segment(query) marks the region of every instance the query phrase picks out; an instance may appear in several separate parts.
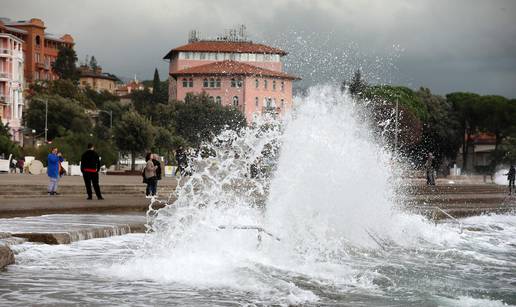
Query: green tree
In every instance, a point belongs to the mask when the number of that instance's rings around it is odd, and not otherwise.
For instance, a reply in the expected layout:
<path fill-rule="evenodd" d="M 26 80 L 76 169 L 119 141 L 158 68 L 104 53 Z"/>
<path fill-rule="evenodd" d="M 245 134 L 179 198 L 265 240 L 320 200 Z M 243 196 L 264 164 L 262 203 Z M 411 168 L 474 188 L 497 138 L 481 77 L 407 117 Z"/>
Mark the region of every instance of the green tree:
<path fill-rule="evenodd" d="M 136 154 L 142 153 L 150 149 L 154 144 L 155 136 L 156 132 L 150 121 L 133 111 L 131 111 L 124 114 L 114 128 L 114 134 L 115 142 L 120 150 L 130 152 L 132 157 L 132 164 L 131 168 L 134 172 Z"/>
<path fill-rule="evenodd" d="M 59 136 L 63 136 L 66 131 L 70 130 L 77 133 L 89 133 L 92 126 L 91 122 L 84 110 L 77 101 L 70 99 L 66 99 L 57 95 L 44 95 L 31 97 L 30 106 L 23 115 L 24 120 L 31 129 L 35 129 L 39 133 L 43 133 L 45 125 L 45 101 L 48 101 L 48 138 L 51 140 Z"/>
<path fill-rule="evenodd" d="M 365 80 L 362 78 L 362 74 L 360 69 L 357 69 L 355 72 L 353 77 L 350 82 L 344 81 L 341 86 L 341 90 L 343 91 L 347 89 L 352 97 L 361 97 L 367 88 L 367 84 Z"/>
<path fill-rule="evenodd" d="M 98 64 L 96 59 L 95 56 L 92 56 L 89 61 L 89 67 L 94 71 L 96 71 L 98 67 Z"/>
<path fill-rule="evenodd" d="M 77 56 L 75 50 L 69 47 L 61 46 L 59 50 L 56 60 L 52 66 L 53 71 L 62 79 L 70 80 L 76 82 L 79 78 L 79 72 L 76 66 Z"/>
<path fill-rule="evenodd" d="M 460 92 L 455 92 L 446 95 L 446 99 L 451 105 L 456 117 L 460 124 L 462 145 L 463 163 L 462 170 L 468 170 L 468 161 L 467 159 L 471 145 L 472 136 L 478 129 L 481 115 L 479 112 L 478 104 L 480 96 L 474 93 Z"/>
<path fill-rule="evenodd" d="M 222 106 L 210 100 L 209 96 L 205 93 L 197 95 L 193 94 L 188 94 L 185 98 L 185 102 L 176 104 L 175 120 L 176 126 L 176 133 L 183 138 L 193 146 L 199 146 L 201 142 L 210 140 L 214 136 L 218 134 L 224 129 L 231 129 L 238 130 L 246 125 L 246 120 L 243 114 L 233 107 Z"/>
<path fill-rule="evenodd" d="M 11 137 L 10 130 L 8 124 L 2 125 L 4 124 L 0 124 L 0 153 L 2 153 L 5 155 L 5 159 L 9 157 L 9 154 L 13 154 L 14 157 L 19 157 L 20 151 L 20 149 L 18 145 L 11 140 L 12 135 Z"/>
<path fill-rule="evenodd" d="M 160 102 L 162 102 L 161 99 L 160 94 L 161 96 L 161 84 L 158 71 L 157 68 L 155 68 L 152 86 L 153 86 L 152 102 L 153 100 L 154 104 L 156 104 Z"/>
<path fill-rule="evenodd" d="M 426 107 L 428 116 L 423 125 L 423 132 L 420 145 L 416 146 L 413 155 L 418 162 L 422 164 L 425 160 L 428 153 L 434 154 L 437 167 L 439 167 L 444 160 L 453 161 L 456 157 L 462 141 L 462 134 L 459 121 L 454 113 L 451 105 L 444 97 L 433 95 L 429 89 L 422 87 L 416 92 Z"/>

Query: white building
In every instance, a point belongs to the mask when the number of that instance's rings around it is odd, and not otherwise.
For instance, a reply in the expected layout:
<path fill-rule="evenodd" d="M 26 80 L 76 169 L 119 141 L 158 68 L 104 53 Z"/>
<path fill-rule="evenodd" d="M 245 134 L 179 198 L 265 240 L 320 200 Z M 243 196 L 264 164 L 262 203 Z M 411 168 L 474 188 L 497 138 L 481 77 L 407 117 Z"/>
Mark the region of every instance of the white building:
<path fill-rule="evenodd" d="M 14 141 L 23 146 L 22 119 L 24 102 L 23 98 L 24 72 L 24 56 L 22 47 L 23 41 L 17 37 L 7 33 L 0 33 L 0 118 L 3 125 L 8 124 Z"/>

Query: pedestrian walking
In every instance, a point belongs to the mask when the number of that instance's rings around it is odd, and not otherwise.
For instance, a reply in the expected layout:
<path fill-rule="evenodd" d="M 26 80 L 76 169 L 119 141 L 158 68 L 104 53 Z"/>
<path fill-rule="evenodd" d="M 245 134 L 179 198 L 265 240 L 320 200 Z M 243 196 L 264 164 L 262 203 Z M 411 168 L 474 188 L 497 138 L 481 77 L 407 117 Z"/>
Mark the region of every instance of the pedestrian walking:
<path fill-rule="evenodd" d="M 515 186 L 516 170 L 514 166 L 515 165 L 511 165 L 509 171 L 506 175 L 507 175 L 507 179 L 509 182 L 509 195 L 511 195 L 513 191 L 516 193 Z"/>
<path fill-rule="evenodd" d="M 93 144 L 90 143 L 87 145 L 88 149 L 83 154 L 81 158 L 81 169 L 88 197 L 87 199 L 90 200 L 92 199 L 92 190 L 91 186 L 93 185 L 94 190 L 98 200 L 104 199 L 102 196 L 99 185 L 99 180 L 100 160 L 99 155 L 95 152 Z"/>
<path fill-rule="evenodd" d="M 153 159 L 153 155 L 150 153 L 148 153 L 145 159 L 147 163 L 143 171 L 144 181 L 147 185 L 146 190 L 146 196 L 156 196 L 157 180 L 156 172 L 157 166 L 154 164 Z"/>
<path fill-rule="evenodd" d="M 435 185 L 435 177 L 433 164 L 434 162 L 434 158 L 432 153 L 429 153 L 427 157 L 427 160 L 425 164 L 426 175 L 427 181 L 427 185 Z"/>
<path fill-rule="evenodd" d="M 59 164 L 64 160 L 61 153 L 59 152 L 57 147 L 53 147 L 48 155 L 47 160 L 47 174 L 50 181 L 48 187 L 48 194 L 52 196 L 53 195 L 58 195 L 57 191 L 59 178 Z"/>
<path fill-rule="evenodd" d="M 181 146 L 176 150 L 175 157 L 177 164 L 177 168 L 175 172 L 174 171 L 174 176 L 176 176 L 178 171 L 181 174 L 179 175 L 184 175 L 187 165 L 187 156 L 185 151 L 184 151 L 182 146 Z"/>
<path fill-rule="evenodd" d="M 156 166 L 156 171 L 155 169 L 156 175 L 156 188 L 155 186 L 156 193 L 157 195 L 157 185 L 158 181 L 162 179 L 162 171 L 161 164 L 159 160 L 159 155 L 157 154 L 153 154 L 152 157 L 153 164 Z"/>

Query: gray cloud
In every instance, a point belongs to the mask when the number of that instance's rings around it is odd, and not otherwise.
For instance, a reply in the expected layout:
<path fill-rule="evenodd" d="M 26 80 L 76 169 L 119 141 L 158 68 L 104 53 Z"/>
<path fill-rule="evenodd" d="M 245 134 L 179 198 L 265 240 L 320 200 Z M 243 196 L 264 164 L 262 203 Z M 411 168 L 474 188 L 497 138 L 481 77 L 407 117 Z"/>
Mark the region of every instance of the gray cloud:
<path fill-rule="evenodd" d="M 190 1 L 162 0 L 144 1 L 83 1 L 55 0 L 49 1 L 1 0 L 1 14 L 14 19 L 42 18 L 50 32 L 72 34 L 76 40 L 76 49 L 81 60 L 87 55 L 95 55 L 105 70 L 126 77 L 151 78 L 155 66 L 159 69 L 162 78 L 167 75 L 167 63 L 161 59 L 171 48 L 185 43 L 189 29 L 198 29 L 203 36 L 214 36 L 235 25 L 246 23 L 251 39 L 279 46 L 290 52 L 286 62 L 288 70 L 303 77 L 305 85 L 321 82 L 335 82 L 349 77 L 355 69 L 361 67 L 370 82 L 382 82 L 408 85 L 415 88 L 424 85 L 441 94 L 453 91 L 472 91 L 485 94 L 499 94 L 516 98 L 516 2 L 511 0 L 484 1 L 480 0 L 418 0 L 342 0 L 310 1 L 306 0 L 242 1 L 225 0 L 213 1 Z"/>

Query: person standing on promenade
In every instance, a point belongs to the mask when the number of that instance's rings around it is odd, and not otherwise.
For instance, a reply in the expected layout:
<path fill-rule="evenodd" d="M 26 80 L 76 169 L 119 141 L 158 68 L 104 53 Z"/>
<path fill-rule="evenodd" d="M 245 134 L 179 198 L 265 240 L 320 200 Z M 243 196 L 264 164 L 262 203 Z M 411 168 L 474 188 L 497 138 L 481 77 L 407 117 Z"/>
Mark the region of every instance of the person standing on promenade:
<path fill-rule="evenodd" d="M 93 185 L 97 199 L 101 200 L 104 199 L 101 194 L 99 183 L 99 178 L 100 162 L 99 155 L 95 152 L 93 144 L 89 143 L 88 146 L 88 151 L 84 152 L 81 158 L 81 172 L 82 172 L 85 185 L 88 196 L 88 200 L 92 200 L 92 192 L 91 185 Z"/>
<path fill-rule="evenodd" d="M 146 159 L 146 165 L 143 172 L 144 177 L 144 181 L 147 185 L 146 190 L 146 196 L 155 196 L 156 192 L 157 182 L 156 171 L 157 167 L 154 163 L 153 160 L 153 156 L 150 152 L 146 156 L 145 161 Z"/>
<path fill-rule="evenodd" d="M 47 158 L 47 174 L 50 181 L 48 187 L 48 195 L 58 195 L 57 190 L 59 178 L 59 163 L 64 161 L 61 153 L 59 152 L 57 147 L 53 147 Z"/>
<path fill-rule="evenodd" d="M 427 181 L 427 185 L 435 185 L 435 179 L 433 163 L 434 158 L 432 153 L 429 153 L 425 165 Z"/>
<path fill-rule="evenodd" d="M 184 151 L 182 146 L 181 146 L 176 150 L 175 157 L 175 158 L 177 162 L 177 168 L 174 174 L 174 176 L 176 176 L 178 171 L 179 171 L 180 175 L 184 175 L 186 167 L 187 167 L 187 159 L 186 152 Z"/>
<path fill-rule="evenodd" d="M 155 173 L 156 171 L 156 186 L 155 188 L 157 194 L 157 185 L 158 181 L 162 179 L 162 171 L 161 164 L 159 160 L 159 155 L 157 154 L 153 154 L 152 157 L 152 161 L 154 165 L 156 168 Z"/>
<path fill-rule="evenodd" d="M 511 196 L 513 189 L 516 194 L 515 186 L 516 172 L 514 165 L 511 165 L 509 171 L 506 175 L 508 176 L 507 178 L 509 182 L 509 196 L 510 194 Z"/>

